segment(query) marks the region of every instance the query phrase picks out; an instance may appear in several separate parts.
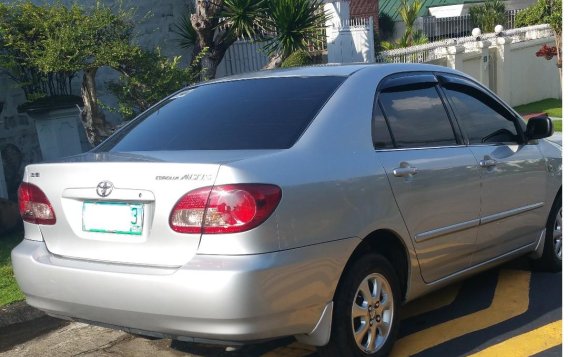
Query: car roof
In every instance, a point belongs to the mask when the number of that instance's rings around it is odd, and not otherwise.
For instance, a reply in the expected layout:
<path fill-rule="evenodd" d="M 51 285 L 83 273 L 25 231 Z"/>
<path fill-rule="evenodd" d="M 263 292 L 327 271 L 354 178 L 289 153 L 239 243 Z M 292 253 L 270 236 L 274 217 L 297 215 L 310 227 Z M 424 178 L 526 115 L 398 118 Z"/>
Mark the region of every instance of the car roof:
<path fill-rule="evenodd" d="M 265 78 L 294 77 L 333 76 L 342 76 L 347 77 L 357 72 L 364 71 L 377 76 L 382 77 L 395 73 L 419 71 L 431 71 L 451 73 L 465 75 L 450 68 L 435 65 L 416 63 L 405 63 L 403 64 L 355 64 L 343 65 L 333 64 L 310 66 L 268 70 L 264 70 L 225 77 L 210 81 L 209 83 L 237 80 Z"/>

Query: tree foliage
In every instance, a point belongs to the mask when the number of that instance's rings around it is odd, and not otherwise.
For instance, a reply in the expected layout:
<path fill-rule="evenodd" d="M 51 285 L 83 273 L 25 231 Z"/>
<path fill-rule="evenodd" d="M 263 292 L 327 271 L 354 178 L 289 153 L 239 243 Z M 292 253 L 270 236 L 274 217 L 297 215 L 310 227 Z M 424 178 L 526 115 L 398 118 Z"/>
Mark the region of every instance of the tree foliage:
<path fill-rule="evenodd" d="M 506 21 L 505 3 L 501 0 L 485 0 L 485 2 L 481 5 L 472 6 L 469 11 L 473 25 L 480 28 L 484 32 L 493 32 L 496 25 L 504 25 Z"/>
<path fill-rule="evenodd" d="M 392 17 L 388 14 L 384 12 L 380 12 L 379 17 L 379 22 L 378 27 L 379 31 L 378 36 L 381 41 L 387 40 L 387 39 L 391 38 L 394 32 L 395 22 Z"/>
<path fill-rule="evenodd" d="M 537 0 L 537 2 L 531 6 L 517 13 L 515 20 L 516 27 L 522 27 L 540 24 L 549 24 L 556 33 L 562 33 L 562 0 Z"/>
<path fill-rule="evenodd" d="M 319 0 L 272 0 L 268 2 L 266 18 L 266 27 L 269 35 L 264 37 L 267 42 L 265 49 L 270 56 L 285 59 L 294 52 L 299 51 L 308 51 L 310 45 L 316 45 L 324 40 L 322 36 L 322 31 L 325 30 L 325 22 L 330 18 L 322 9 L 322 2 Z"/>
<path fill-rule="evenodd" d="M 562 0 L 537 0 L 536 3 L 520 12 L 516 16 L 515 23 L 517 27 L 529 26 L 539 24 L 549 24 L 554 32 L 555 36 L 557 64 L 560 72 L 560 76 L 562 76 Z"/>
<path fill-rule="evenodd" d="M 207 47 L 208 51 L 202 58 L 201 64 L 203 68 L 202 77 L 207 78 L 214 78 L 217 67 L 223 58 L 228 48 L 238 39 L 244 39 L 252 41 L 266 41 L 265 51 L 272 57 L 268 67 L 279 66 L 283 60 L 295 51 L 304 51 L 321 43 L 324 39 L 323 33 L 327 17 L 323 9 L 323 0 L 197 0 L 189 9 L 189 13 L 177 21 L 176 30 L 179 36 L 181 47 L 188 48 L 195 38 L 195 51 Z"/>
<path fill-rule="evenodd" d="M 170 58 L 163 56 L 158 49 L 152 51 L 142 50 L 118 68 L 121 73 L 119 80 L 110 83 L 108 87 L 118 100 L 118 107 L 112 109 L 117 111 L 127 120 L 132 119 L 138 114 L 144 111 L 168 95 L 190 84 L 198 81 L 200 76 L 199 64 L 202 54 L 198 55 L 190 66 L 184 67 L 180 66 L 181 56 Z"/>
<path fill-rule="evenodd" d="M 19 60 L 34 71 L 38 71 L 43 76 L 64 76 L 69 79 L 79 71 L 83 72 L 81 95 L 83 99 L 83 108 L 81 116 L 89 142 L 94 146 L 112 133 L 112 126 L 107 122 L 104 114 L 99 106 L 96 88 L 96 74 L 99 68 L 107 66 L 115 69 L 138 52 L 139 48 L 131 43 L 134 25 L 131 11 L 120 9 L 114 9 L 97 1 L 93 8 L 85 9 L 75 3 L 68 7 L 62 3 L 35 5 L 30 0 L 23 2 L 18 2 L 2 6 L 1 13 L 4 20 L 0 32 L 3 44 L 14 60 Z"/>
<path fill-rule="evenodd" d="M 392 42 L 382 41 L 380 46 L 384 50 L 390 50 L 400 48 L 404 48 L 428 43 L 428 39 L 421 31 L 414 28 L 414 25 L 420 14 L 423 4 L 422 2 L 415 0 L 411 3 L 406 0 L 402 0 L 401 9 L 400 7 L 399 13 L 405 26 L 405 31 L 400 39 Z"/>
<path fill-rule="evenodd" d="M 0 3 L 0 68 L 13 80 L 20 85 L 24 92 L 27 100 L 31 102 L 39 100 L 46 97 L 67 96 L 72 94 L 71 80 L 76 76 L 76 71 L 70 71 L 64 70 L 45 72 L 40 69 L 37 62 L 37 57 L 45 48 L 42 44 L 47 35 L 44 25 L 41 21 L 48 16 L 47 8 L 28 2 L 16 7 Z"/>

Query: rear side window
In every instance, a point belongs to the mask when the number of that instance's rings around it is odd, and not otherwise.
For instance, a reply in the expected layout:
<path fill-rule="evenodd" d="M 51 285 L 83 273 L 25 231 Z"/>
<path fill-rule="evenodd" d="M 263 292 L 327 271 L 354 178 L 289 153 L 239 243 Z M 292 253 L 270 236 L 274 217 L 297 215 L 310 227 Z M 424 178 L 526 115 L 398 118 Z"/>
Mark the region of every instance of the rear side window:
<path fill-rule="evenodd" d="M 112 152 L 178 150 L 227 150 L 250 149 L 282 149 L 291 147 L 298 139 L 327 100 L 343 81 L 345 77 L 328 76 L 324 77 L 294 77 L 253 79 L 207 84 L 188 89 L 168 99 L 158 106 L 142 115 L 104 143 L 99 150 Z"/>
<path fill-rule="evenodd" d="M 457 86 L 447 86 L 446 89 L 447 96 L 451 104 L 453 110 L 460 123 L 460 125 L 466 132 L 470 144 L 511 143 L 517 143 L 519 139 L 518 133 L 514 122 L 498 112 L 504 113 L 506 110 L 501 105 L 482 93 L 472 88 Z"/>
<path fill-rule="evenodd" d="M 454 145 L 457 143 L 452 126 L 444 106 L 435 87 L 410 90 L 380 92 L 379 96 L 380 102 L 384 110 L 386 118 L 395 142 L 395 146 L 401 148 L 410 148 Z"/>

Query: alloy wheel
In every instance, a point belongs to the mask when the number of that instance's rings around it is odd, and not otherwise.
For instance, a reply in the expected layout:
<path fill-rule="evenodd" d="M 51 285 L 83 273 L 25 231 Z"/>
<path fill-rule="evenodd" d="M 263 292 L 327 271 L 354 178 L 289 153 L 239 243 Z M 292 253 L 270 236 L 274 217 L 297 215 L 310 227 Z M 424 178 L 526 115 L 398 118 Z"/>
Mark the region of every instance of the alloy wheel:
<path fill-rule="evenodd" d="M 394 313 L 393 294 L 390 285 L 384 276 L 378 273 L 374 273 L 367 276 L 360 284 L 353 300 L 351 317 L 352 319 L 352 330 L 355 341 L 360 350 L 368 354 L 372 354 L 380 350 L 387 340 L 391 330 Z"/>

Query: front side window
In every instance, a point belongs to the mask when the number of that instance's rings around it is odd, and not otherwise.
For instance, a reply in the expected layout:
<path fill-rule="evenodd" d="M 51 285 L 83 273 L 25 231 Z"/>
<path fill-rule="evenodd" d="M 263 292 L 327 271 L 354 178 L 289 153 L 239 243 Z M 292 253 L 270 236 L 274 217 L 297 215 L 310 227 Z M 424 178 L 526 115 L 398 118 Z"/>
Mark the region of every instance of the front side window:
<path fill-rule="evenodd" d="M 346 78 L 337 76 L 315 76 L 313 77 L 290 77 L 238 80 L 199 85 L 181 92 L 169 98 L 159 105 L 144 113 L 101 145 L 97 150 L 115 152 L 184 150 L 226 150 L 285 149 L 291 147 L 300 137 L 329 98 Z"/>
<path fill-rule="evenodd" d="M 379 94 L 379 98 L 397 148 L 433 147 L 453 145 L 458 144 L 449 118 L 441 99 L 435 87 L 431 87 L 397 91 L 390 89 Z"/>
<path fill-rule="evenodd" d="M 508 117 L 505 109 L 498 103 L 485 94 L 475 89 L 464 86 L 456 86 L 450 85 L 446 87 L 446 93 L 454 112 L 466 134 L 469 139 L 469 144 L 512 143 L 519 143 L 519 138 L 518 133 L 513 119 Z"/>

